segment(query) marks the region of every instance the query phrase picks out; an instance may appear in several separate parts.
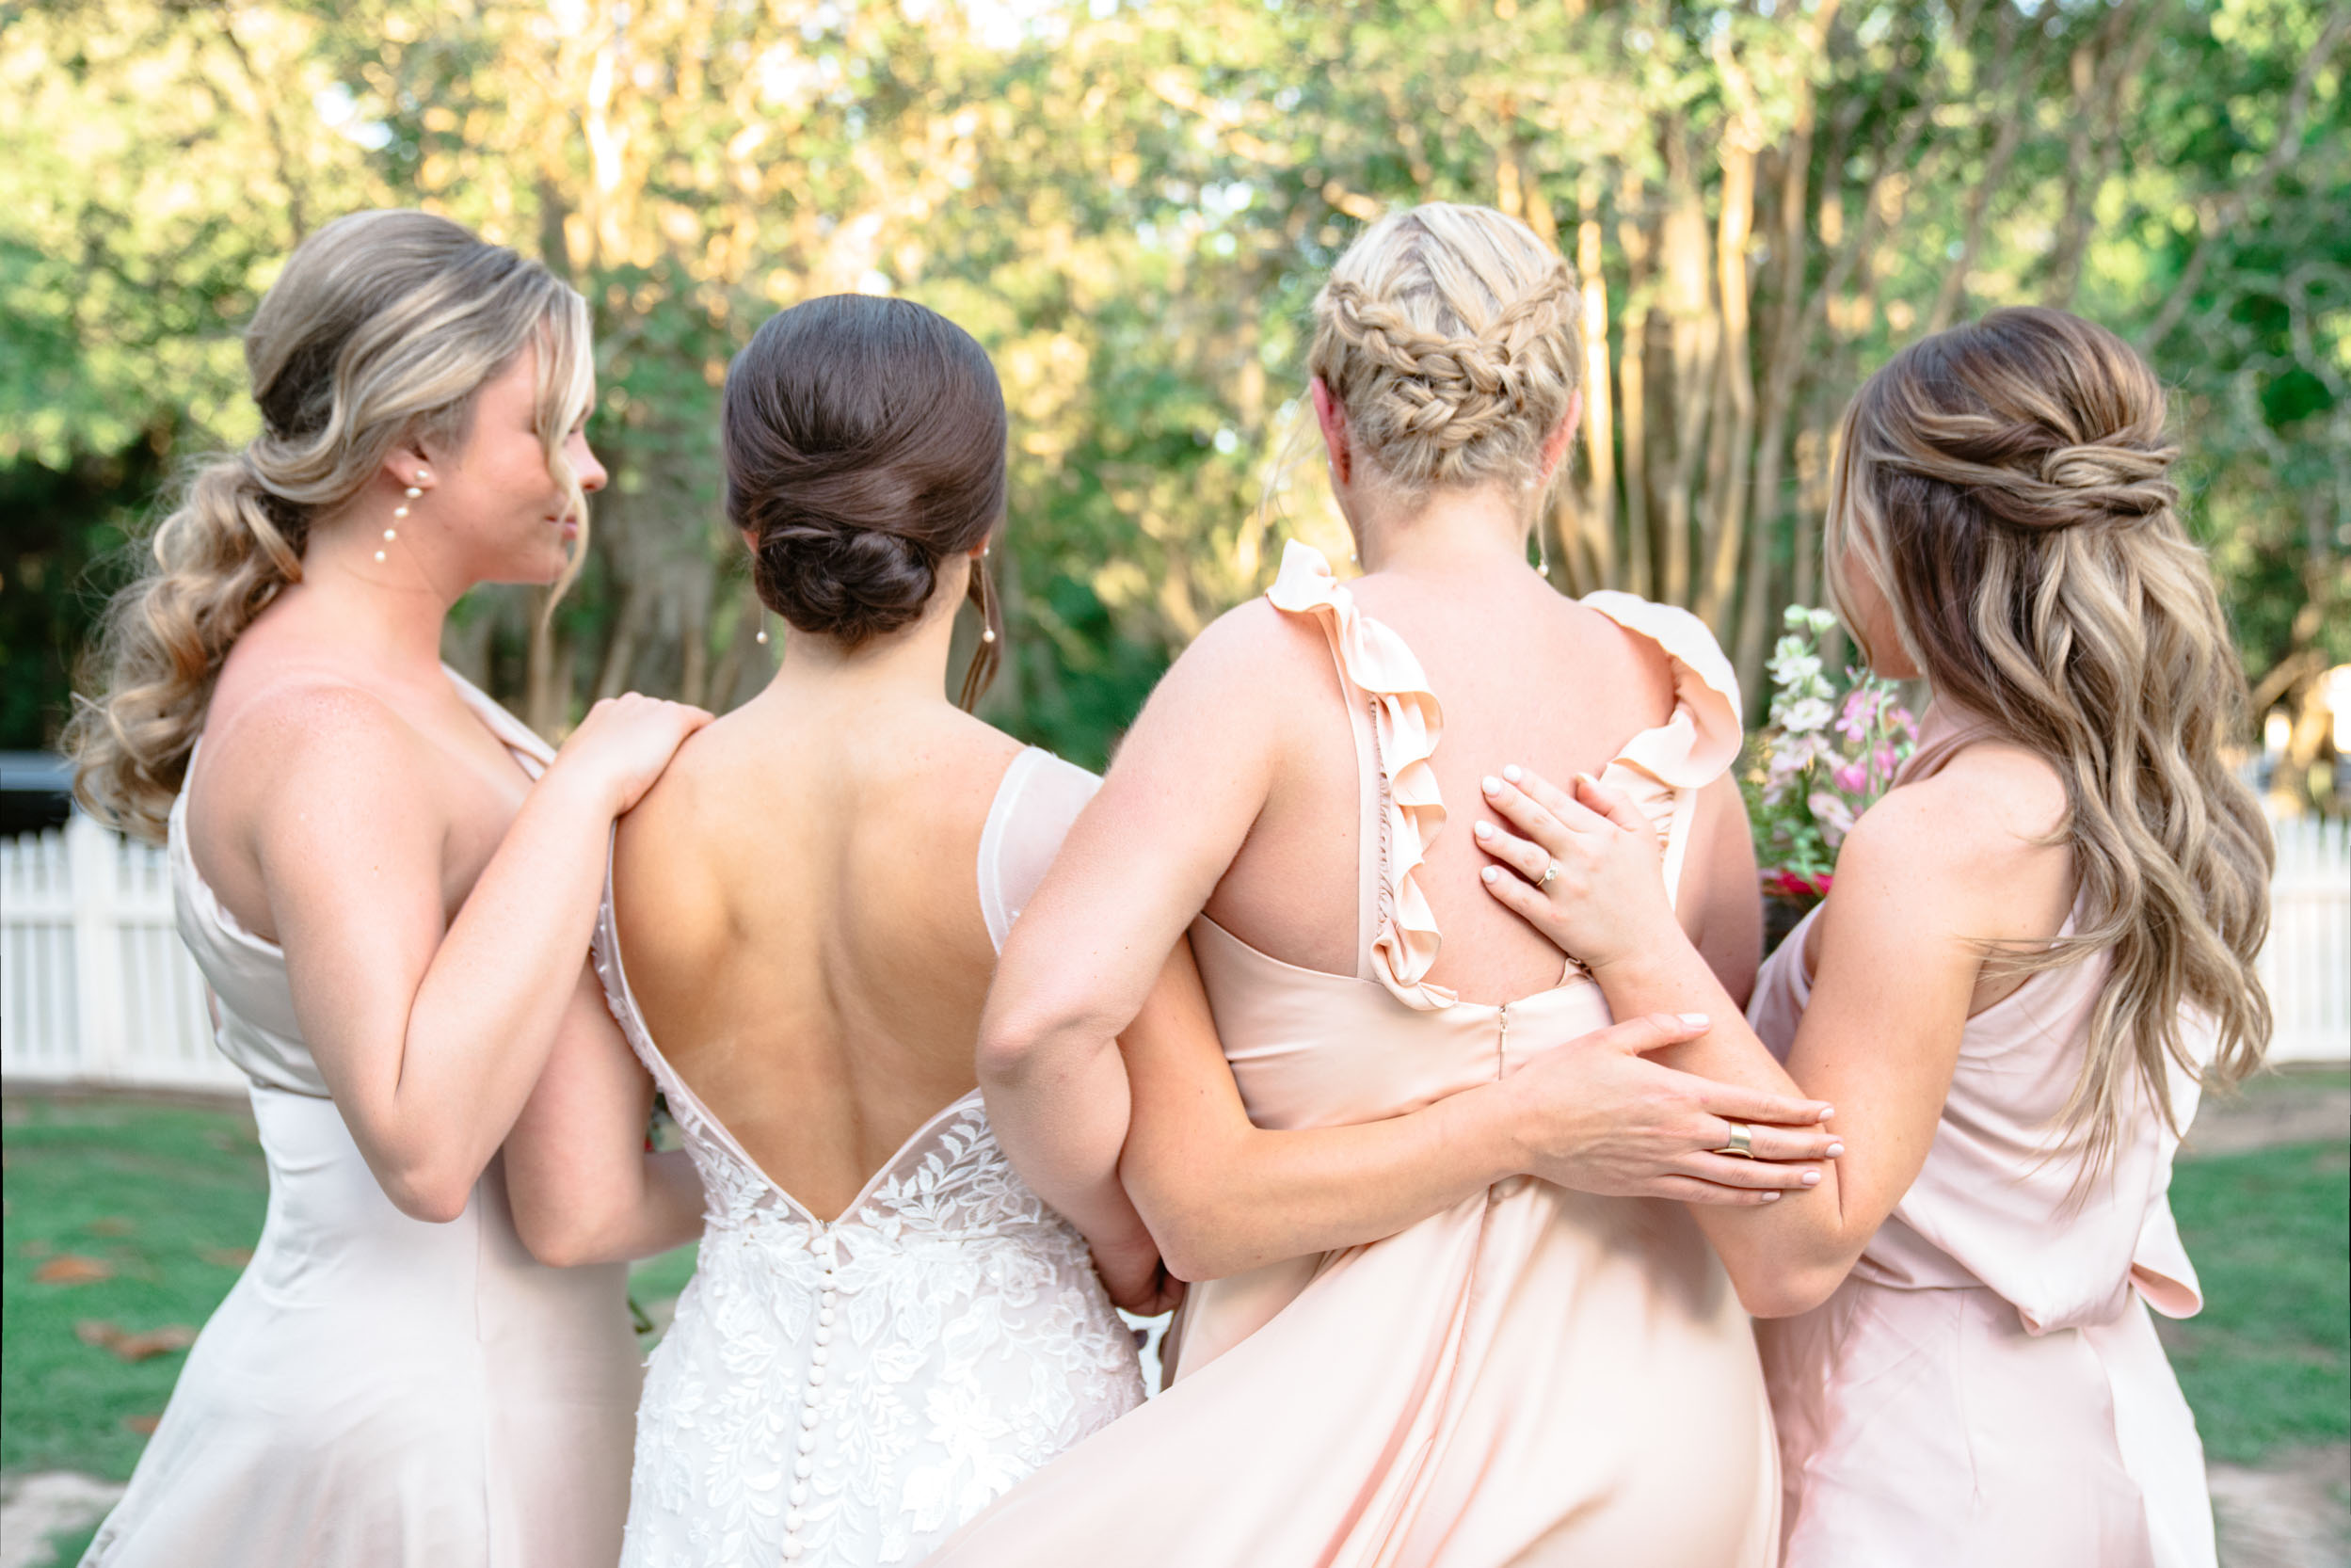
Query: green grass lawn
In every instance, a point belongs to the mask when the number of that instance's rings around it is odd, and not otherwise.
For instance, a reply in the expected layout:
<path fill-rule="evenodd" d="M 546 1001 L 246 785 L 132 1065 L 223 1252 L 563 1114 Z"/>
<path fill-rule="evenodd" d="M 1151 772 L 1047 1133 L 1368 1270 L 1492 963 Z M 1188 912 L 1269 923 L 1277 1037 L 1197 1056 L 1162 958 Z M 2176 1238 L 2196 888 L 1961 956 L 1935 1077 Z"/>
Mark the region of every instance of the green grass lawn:
<path fill-rule="evenodd" d="M 2275 1448 L 2351 1438 L 2351 1149 L 2333 1143 L 2298 1144 L 2183 1162 L 2171 1191 L 2175 1214 L 2202 1282 L 2206 1305 L 2197 1318 L 2160 1325 L 2212 1459 L 2255 1463 Z"/>
<path fill-rule="evenodd" d="M 262 1223 L 266 1194 L 264 1166 L 247 1120 L 237 1112 L 112 1100 L 17 1100 L 0 1106 L 0 1165 L 5 1165 L 5 1256 L 0 1258 L 0 1469 L 65 1468 L 126 1479 L 145 1439 L 142 1424 L 161 1411 L 184 1355 L 177 1351 L 131 1363 L 76 1335 L 76 1324 L 105 1320 L 133 1335 L 174 1324 L 199 1325 L 231 1287 Z M 2208 1306 L 2199 1318 L 2163 1329 L 2213 1458 L 2247 1463 L 2279 1449 L 2351 1437 L 2351 1153 L 2326 1143 L 2183 1161 L 2172 1189 L 2175 1210 L 2203 1282 Z M 648 1305 L 674 1297 L 693 1272 L 692 1247 L 636 1266 L 632 1293 Z M 68 1256 L 102 1264 L 108 1277 L 85 1283 L 41 1282 L 36 1272 Z"/>

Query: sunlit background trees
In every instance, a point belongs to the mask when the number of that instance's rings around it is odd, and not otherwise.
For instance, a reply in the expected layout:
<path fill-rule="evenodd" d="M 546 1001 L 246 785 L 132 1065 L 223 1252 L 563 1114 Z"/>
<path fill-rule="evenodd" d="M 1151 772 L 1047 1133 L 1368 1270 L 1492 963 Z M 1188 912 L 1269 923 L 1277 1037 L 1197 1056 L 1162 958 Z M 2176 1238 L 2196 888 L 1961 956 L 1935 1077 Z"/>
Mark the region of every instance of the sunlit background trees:
<path fill-rule="evenodd" d="M 1904 341 L 2005 302 L 2067 304 L 2135 340 L 2174 389 L 2193 527 L 2211 543 L 2261 712 L 2286 710 L 2289 772 L 2328 746 L 2309 695 L 2351 648 L 2351 121 L 2343 0 L 1454 0 L 1369 5 L 1273 0 L 85 0 L 0 12 L 0 747 L 42 744 L 62 717 L 67 666 L 132 528 L 178 458 L 249 433 L 236 335 L 284 254 L 308 228 L 360 205 L 422 204 L 548 260 L 594 305 L 601 391 L 591 435 L 612 472 L 582 584 L 545 619 L 528 593 L 484 594 L 452 630 L 451 661 L 556 733 L 595 696 L 634 686 L 724 707 L 754 691 L 772 657 L 717 501 L 716 393 L 728 359 L 769 312 L 821 292 L 891 290 L 944 310 L 990 347 L 1014 408 L 1014 496 L 1003 577 L 1013 651 L 990 713 L 1026 736 L 1096 764 L 1175 648 L 1270 577 L 1283 536 L 1339 542 L 1313 462 L 1291 463 L 1307 304 L 1325 266 L 1367 218 L 1425 198 L 1486 201 L 1523 216 L 1581 269 L 1589 349 L 1587 421 L 1545 542 L 1560 587 L 1623 586 L 1691 606 L 1715 626 L 1752 691 L 1783 605 L 1823 599 L 1816 535 L 1838 411 L 1857 382 Z"/>

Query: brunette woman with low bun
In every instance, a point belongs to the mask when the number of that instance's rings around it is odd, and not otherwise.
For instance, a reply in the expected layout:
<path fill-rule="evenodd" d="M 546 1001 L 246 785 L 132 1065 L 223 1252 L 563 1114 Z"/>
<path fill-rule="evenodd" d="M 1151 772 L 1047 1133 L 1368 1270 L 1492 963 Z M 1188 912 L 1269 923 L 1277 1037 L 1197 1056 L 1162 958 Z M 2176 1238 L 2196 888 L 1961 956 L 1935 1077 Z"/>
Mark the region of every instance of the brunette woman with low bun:
<path fill-rule="evenodd" d="M 530 1258 L 513 1231 L 499 1151 L 561 1037 L 614 1032 L 585 965 L 609 830 L 707 714 L 638 697 L 599 705 L 558 754 L 439 661 L 449 609 L 474 584 L 563 582 L 603 475 L 581 433 L 594 392 L 584 303 L 539 265 L 425 213 L 385 211 L 343 217 L 301 244 L 261 305 L 244 344 L 262 430 L 245 448 L 203 462 L 152 538 L 152 565 L 112 606 L 96 694 L 82 700 L 68 737 L 86 807 L 168 848 L 181 932 L 218 1002 L 218 1046 L 246 1074 L 271 1182 L 268 1214 L 251 1263 L 198 1339 L 127 1491 L 84 1560 L 102 1568 L 600 1568 L 617 1554 L 637 1369 L 620 1269 L 550 1270 Z M 690 1170 L 648 1167 L 644 1246 L 689 1231 L 697 1195 Z"/>
<path fill-rule="evenodd" d="M 646 1233 L 645 1106 L 658 1081 L 709 1192 L 698 1268 L 651 1363 L 641 1414 L 624 1563 L 640 1568 L 802 1560 L 844 1564 L 910 1562 L 1021 1476 L 1142 1400 L 1136 1352 L 1075 1230 L 1038 1200 L 1005 1161 L 974 1085 L 974 1040 L 1000 945 L 1096 779 L 972 716 L 1002 647 L 987 557 L 1005 522 L 1007 416 L 996 375 L 980 344 L 944 317 L 905 300 L 849 296 L 808 300 L 766 322 L 728 372 L 724 411 L 728 517 L 747 544 L 760 600 L 789 627 L 780 666 L 765 692 L 698 734 L 618 830 L 596 951 L 609 998 L 636 1052 L 599 1039 L 558 1065 L 512 1148 L 518 1223 L 540 1258 L 574 1264 L 636 1256 Z M 949 700 L 959 618 L 972 656 Z"/>
<path fill-rule="evenodd" d="M 1719 1022 L 1697 1048 L 1715 1073 L 1827 1097 L 1849 1150 L 1816 1188 L 1763 1211 L 1701 1213 L 1757 1325 L 1783 1457 L 1787 1568 L 1903 1563 L 2004 1564 L 2013 1568 L 2212 1568 L 2215 1553 L 2199 1433 L 2149 1317 L 2192 1315 L 2202 1298 L 2166 1200 L 2174 1154 L 2203 1086 L 2228 1084 L 2261 1064 L 2270 1014 L 2253 965 L 2267 927 L 2271 842 L 2256 802 L 2226 760 L 2245 686 L 2204 556 L 2181 523 L 2161 383 L 2112 332 L 2059 311 L 2022 308 L 1920 340 L 1869 378 L 1847 411 L 1825 537 L 1838 607 L 1873 669 L 1931 687 L 1919 750 L 1843 842 L 1831 892 L 1763 967 L 1746 1027 L 1650 891 L 1655 855 L 1613 791 L 1583 781 L 1573 799 L 1529 773 L 1487 780 L 1487 805 L 1520 832 L 1480 826 L 1489 890 L 1591 968 L 1615 1007 L 1709 1009 Z"/>

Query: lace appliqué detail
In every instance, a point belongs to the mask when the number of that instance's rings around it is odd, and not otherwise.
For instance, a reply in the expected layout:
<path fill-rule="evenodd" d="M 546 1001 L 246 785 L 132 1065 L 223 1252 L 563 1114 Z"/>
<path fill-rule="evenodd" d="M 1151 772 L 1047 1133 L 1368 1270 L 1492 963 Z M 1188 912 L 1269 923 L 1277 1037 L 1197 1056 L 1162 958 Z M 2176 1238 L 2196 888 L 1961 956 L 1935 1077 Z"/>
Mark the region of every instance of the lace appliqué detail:
<path fill-rule="evenodd" d="M 948 1110 L 895 1157 L 850 1211 L 829 1224 L 817 1221 L 766 1177 L 666 1066 L 606 962 L 607 930 L 599 932 L 598 967 L 628 1038 L 661 1083 L 706 1189 L 706 1224 L 696 1270 L 650 1363 L 639 1415 L 624 1568 L 698 1568 L 716 1563 L 889 1564 L 915 1561 L 1031 1471 L 1143 1401 L 1133 1337 L 1105 1296 L 1080 1237 L 1025 1186 L 1001 1152 L 976 1093 Z"/>

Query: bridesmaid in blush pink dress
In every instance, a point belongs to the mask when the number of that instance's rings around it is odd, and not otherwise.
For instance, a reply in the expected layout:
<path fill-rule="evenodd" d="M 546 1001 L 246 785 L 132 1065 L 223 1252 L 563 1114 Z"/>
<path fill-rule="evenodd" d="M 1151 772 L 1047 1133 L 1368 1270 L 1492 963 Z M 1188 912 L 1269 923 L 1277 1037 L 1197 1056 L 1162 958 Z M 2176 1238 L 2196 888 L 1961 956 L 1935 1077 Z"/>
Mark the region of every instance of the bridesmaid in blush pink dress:
<path fill-rule="evenodd" d="M 1768 1414 L 1748 1318 L 1683 1203 L 1746 1210 L 1819 1176 L 1815 1165 L 1752 1166 L 1718 1154 L 1740 1108 L 1703 1081 L 1641 1058 L 1698 1032 L 1703 1019 L 1612 1019 L 1600 989 L 1472 886 L 1476 848 L 1446 817 L 1505 744 L 1603 773 L 1624 789 L 1665 858 L 1649 872 L 1687 933 L 1744 994 L 1757 952 L 1752 860 L 1729 767 L 1740 745 L 1735 682 L 1715 641 L 1688 613 L 1607 592 L 1569 601 L 1528 568 L 1527 526 L 1575 424 L 1574 276 L 1524 225 L 1486 209 L 1434 205 L 1391 216 L 1357 240 L 1318 302 L 1313 390 L 1337 494 L 1367 571 L 1343 585 L 1316 551 L 1291 542 L 1271 592 L 1207 631 L 1160 685 L 1006 947 L 981 1042 L 981 1080 L 999 1135 L 1024 1176 L 1084 1230 L 1110 1274 L 1125 1272 L 1122 1217 L 1191 1288 L 1171 1338 L 1172 1386 L 1025 1481 L 940 1549 L 937 1564 L 1462 1568 L 1583 1563 L 1764 1568 L 1776 1557 L 1778 1489 Z M 1831 1141 L 1815 1126 L 1756 1129 L 1759 1151 L 1817 1161 Z M 1783 1101 L 1756 1119 L 1816 1125 L 1820 1108 Z"/>
<path fill-rule="evenodd" d="M 2270 843 L 2257 807 L 2220 751 L 2243 682 L 2202 560 L 2174 515 L 2161 389 L 2149 368 L 2109 333 L 2060 312 L 2013 309 L 1912 344 L 1863 386 L 1847 416 L 1827 539 L 1840 607 L 1875 670 L 1932 686 L 1920 750 L 1843 841 L 1831 892 L 1765 967 L 1746 1030 L 1649 888 L 1655 859 L 1633 802 L 1587 778 L 1570 797 L 1527 772 L 1490 781 L 1488 803 L 1526 837 L 1485 827 L 1488 888 L 1585 963 L 1618 1007 L 1708 1007 L 1724 1020 L 1690 1049 L 1694 1065 L 1823 1095 L 1850 1147 L 1819 1186 L 1762 1212 L 1698 1211 L 1759 1324 L 1777 1424 L 1790 1568 L 1914 1563 L 2036 1568 L 2213 1568 L 2215 1548 L 2199 1435 L 2149 1316 L 2193 1314 L 2201 1297 L 2166 1202 L 2173 1158 L 2201 1089 L 2258 1065 L 2269 1017 L 2252 966 L 2265 927 Z"/>

